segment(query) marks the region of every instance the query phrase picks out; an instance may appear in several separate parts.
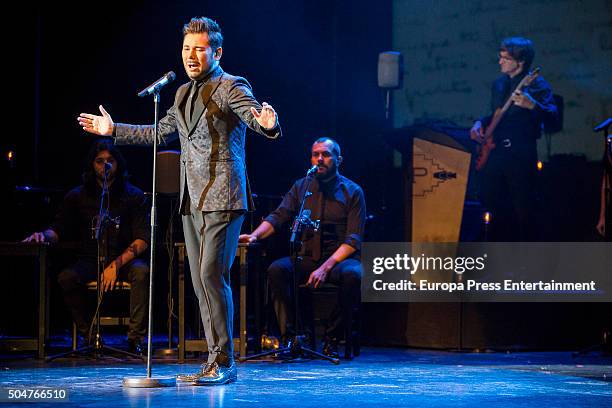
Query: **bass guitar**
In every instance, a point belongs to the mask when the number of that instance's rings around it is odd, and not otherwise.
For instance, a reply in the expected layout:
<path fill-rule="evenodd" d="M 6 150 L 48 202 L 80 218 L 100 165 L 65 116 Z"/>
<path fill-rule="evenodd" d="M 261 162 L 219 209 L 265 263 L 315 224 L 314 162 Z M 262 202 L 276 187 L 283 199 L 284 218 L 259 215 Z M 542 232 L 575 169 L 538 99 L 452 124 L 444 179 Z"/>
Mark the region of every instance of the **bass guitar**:
<path fill-rule="evenodd" d="M 483 142 L 478 145 L 477 150 L 478 155 L 475 168 L 478 171 L 482 170 L 485 166 L 488 160 L 489 155 L 496 146 L 493 139 L 494 131 L 506 112 L 513 103 L 512 96 L 516 91 L 521 91 L 532 83 L 540 74 L 541 68 L 537 67 L 522 79 L 503 106 L 497 109 L 494 113 L 491 121 L 485 131 L 484 135 Z"/>

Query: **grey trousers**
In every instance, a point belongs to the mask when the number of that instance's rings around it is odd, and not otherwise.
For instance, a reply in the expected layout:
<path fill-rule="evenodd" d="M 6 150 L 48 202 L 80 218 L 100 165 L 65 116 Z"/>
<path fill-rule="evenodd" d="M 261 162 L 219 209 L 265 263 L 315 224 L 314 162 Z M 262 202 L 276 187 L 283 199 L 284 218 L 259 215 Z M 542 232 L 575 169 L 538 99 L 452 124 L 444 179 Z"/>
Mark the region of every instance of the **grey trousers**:
<path fill-rule="evenodd" d="M 182 216 L 186 247 L 194 290 L 197 297 L 208 346 L 208 363 L 216 362 L 220 365 L 228 366 L 233 360 L 233 303 L 230 282 L 230 270 L 235 257 L 241 227 L 244 217 L 244 211 L 225 211 L 201 212 L 192 206 L 191 214 Z"/>

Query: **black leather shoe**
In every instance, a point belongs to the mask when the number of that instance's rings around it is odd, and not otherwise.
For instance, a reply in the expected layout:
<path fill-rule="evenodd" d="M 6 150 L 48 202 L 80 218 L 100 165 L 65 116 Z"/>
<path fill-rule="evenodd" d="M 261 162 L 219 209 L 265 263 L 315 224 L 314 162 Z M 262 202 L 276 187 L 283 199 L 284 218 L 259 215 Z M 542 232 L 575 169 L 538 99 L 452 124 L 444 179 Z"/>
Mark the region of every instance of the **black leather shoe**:
<path fill-rule="evenodd" d="M 233 360 L 229 366 L 222 366 L 215 362 L 209 364 L 209 368 L 204 374 L 200 376 L 194 381 L 194 385 L 201 385 L 208 386 L 228 384 L 237 380 L 237 371 L 235 363 L 234 364 Z"/>
<path fill-rule="evenodd" d="M 333 337 L 325 337 L 324 340 L 322 350 L 322 354 L 332 358 L 339 358 L 338 347 L 338 342 L 337 338 Z"/>
<path fill-rule="evenodd" d="M 144 346 L 140 340 L 129 339 L 128 342 L 128 352 L 135 354 L 139 356 L 142 356 L 146 354 L 146 350 Z"/>

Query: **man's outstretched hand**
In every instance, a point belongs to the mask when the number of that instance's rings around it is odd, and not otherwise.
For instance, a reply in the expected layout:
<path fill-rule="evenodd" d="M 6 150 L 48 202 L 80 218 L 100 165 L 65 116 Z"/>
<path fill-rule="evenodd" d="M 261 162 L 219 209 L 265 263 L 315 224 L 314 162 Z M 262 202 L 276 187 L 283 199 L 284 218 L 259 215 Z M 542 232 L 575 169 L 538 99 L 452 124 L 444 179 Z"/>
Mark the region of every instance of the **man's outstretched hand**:
<path fill-rule="evenodd" d="M 113 132 L 114 123 L 111 117 L 101 104 L 99 107 L 102 116 L 94 115 L 85 113 L 81 113 L 77 119 L 80 126 L 87 132 L 98 135 L 103 136 L 111 136 Z"/>
<path fill-rule="evenodd" d="M 258 123 L 262 127 L 267 130 L 273 129 L 277 124 L 277 115 L 272 106 L 265 102 L 262 104 L 262 108 L 259 113 L 255 108 L 251 108 L 251 112 Z"/>

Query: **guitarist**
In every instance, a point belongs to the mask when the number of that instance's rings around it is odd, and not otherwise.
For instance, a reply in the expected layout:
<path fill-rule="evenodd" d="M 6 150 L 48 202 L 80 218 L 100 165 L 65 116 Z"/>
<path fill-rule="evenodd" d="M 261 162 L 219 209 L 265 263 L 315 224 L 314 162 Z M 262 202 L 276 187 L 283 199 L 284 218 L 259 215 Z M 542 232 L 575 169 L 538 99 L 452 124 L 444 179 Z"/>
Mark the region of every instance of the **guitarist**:
<path fill-rule="evenodd" d="M 541 135 L 542 124 L 545 119 L 553 121 L 558 114 L 551 89 L 547 82 L 539 76 L 523 89 L 516 89 L 520 82 L 528 73 L 535 54 L 532 42 L 526 38 L 512 37 L 502 40 L 499 52 L 499 62 L 500 70 L 503 75 L 493 82 L 491 105 L 493 114 L 475 122 L 470 132 L 472 139 L 479 143 L 483 143 L 487 127 L 500 112 L 504 104 L 511 98 L 512 103 L 495 128 L 492 138 L 494 146 L 483 169 L 483 204 L 492 214 L 492 221 L 489 238 L 493 241 L 536 241 L 533 215 L 535 203 L 537 151 L 535 142 Z"/>

